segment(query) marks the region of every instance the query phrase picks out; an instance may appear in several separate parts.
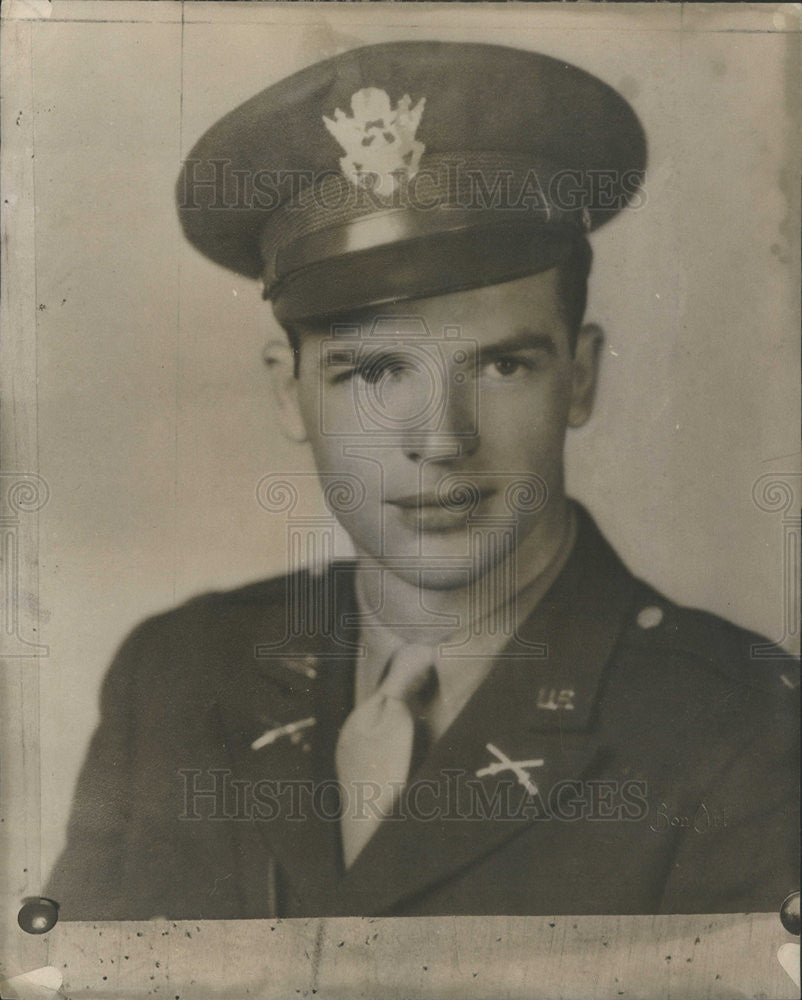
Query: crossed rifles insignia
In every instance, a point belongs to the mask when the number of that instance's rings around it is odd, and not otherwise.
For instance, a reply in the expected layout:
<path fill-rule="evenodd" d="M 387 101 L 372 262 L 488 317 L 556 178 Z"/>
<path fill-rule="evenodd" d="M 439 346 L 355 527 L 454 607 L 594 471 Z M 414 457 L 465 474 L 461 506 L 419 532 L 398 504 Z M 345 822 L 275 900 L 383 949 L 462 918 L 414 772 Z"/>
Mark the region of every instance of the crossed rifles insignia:
<path fill-rule="evenodd" d="M 540 793 L 537 786 L 532 780 L 528 769 L 542 767 L 546 761 L 542 758 L 514 761 L 492 743 L 487 743 L 486 748 L 495 760 L 474 773 L 476 777 L 494 776 L 505 771 L 511 771 L 528 794 L 535 797 Z M 302 731 L 315 725 L 317 719 L 310 717 L 270 729 L 251 743 L 251 750 L 259 750 L 284 737 L 290 737 L 293 743 L 299 743 Z"/>
<path fill-rule="evenodd" d="M 283 737 L 289 737 L 293 744 L 300 743 L 302 731 L 315 725 L 317 720 L 313 717 L 308 717 L 269 729 L 251 743 L 251 749 L 256 751 L 274 743 Z"/>
<path fill-rule="evenodd" d="M 493 744 L 489 742 L 485 747 L 496 760 L 492 763 L 476 771 L 475 776 L 479 778 L 486 776 L 495 775 L 508 770 L 513 773 L 529 795 L 534 797 L 539 794 L 538 787 L 532 780 L 528 769 L 541 767 L 545 764 L 543 758 L 518 761 L 513 761 Z"/>

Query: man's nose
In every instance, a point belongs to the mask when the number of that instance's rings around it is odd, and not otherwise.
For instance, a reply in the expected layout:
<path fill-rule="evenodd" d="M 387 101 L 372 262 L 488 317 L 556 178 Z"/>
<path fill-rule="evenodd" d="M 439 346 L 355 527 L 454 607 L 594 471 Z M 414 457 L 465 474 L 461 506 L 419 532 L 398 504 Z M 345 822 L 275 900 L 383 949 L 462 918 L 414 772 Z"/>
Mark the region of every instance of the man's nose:
<path fill-rule="evenodd" d="M 411 422 L 402 432 L 402 447 L 406 457 L 415 462 L 424 461 L 447 464 L 475 452 L 479 445 L 477 402 L 475 395 L 475 385 L 469 377 L 456 380 L 453 376 L 445 380 L 441 390 L 440 405 L 424 419 Z"/>

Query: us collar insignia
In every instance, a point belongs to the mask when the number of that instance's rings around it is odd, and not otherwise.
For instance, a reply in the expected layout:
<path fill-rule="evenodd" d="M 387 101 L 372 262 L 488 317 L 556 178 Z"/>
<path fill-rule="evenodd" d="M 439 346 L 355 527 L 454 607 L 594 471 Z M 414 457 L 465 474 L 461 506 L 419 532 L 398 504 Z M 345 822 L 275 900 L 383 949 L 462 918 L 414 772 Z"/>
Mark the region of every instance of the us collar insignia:
<path fill-rule="evenodd" d="M 394 109 L 387 93 L 379 88 L 364 88 L 354 93 L 351 99 L 352 118 L 337 107 L 333 119 L 323 116 L 324 125 L 346 153 L 339 161 L 343 173 L 354 186 L 374 185 L 379 194 L 389 197 L 395 192 L 402 174 L 410 178 L 416 174 L 425 146 L 414 138 L 425 107 L 425 96 L 413 108 L 410 96 L 405 94 Z"/>
<path fill-rule="evenodd" d="M 513 761 L 505 754 L 489 742 L 485 747 L 496 760 L 490 764 L 476 771 L 474 775 L 478 778 L 486 776 L 492 776 L 508 770 L 512 772 L 530 796 L 536 797 L 539 793 L 537 785 L 532 781 L 528 769 L 543 766 L 545 762 L 543 758 L 518 761 Z"/>
<path fill-rule="evenodd" d="M 252 742 L 251 749 L 256 751 L 274 743 L 279 739 L 285 736 L 289 737 L 294 744 L 300 742 L 302 730 L 313 726 L 317 723 L 315 717 L 310 717 L 299 720 L 270 729 Z"/>
<path fill-rule="evenodd" d="M 540 687 L 536 703 L 536 707 L 541 710 L 556 711 L 562 710 L 567 711 L 575 709 L 575 693 L 574 689 L 558 689 L 546 687 Z"/>

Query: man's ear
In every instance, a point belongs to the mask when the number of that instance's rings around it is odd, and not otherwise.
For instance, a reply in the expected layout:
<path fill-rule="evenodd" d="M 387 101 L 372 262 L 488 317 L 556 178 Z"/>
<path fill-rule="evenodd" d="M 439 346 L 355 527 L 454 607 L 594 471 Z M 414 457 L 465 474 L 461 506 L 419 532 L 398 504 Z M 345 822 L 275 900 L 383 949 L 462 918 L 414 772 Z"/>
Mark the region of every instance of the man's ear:
<path fill-rule="evenodd" d="M 279 421 L 283 432 L 287 438 L 297 443 L 304 443 L 308 438 L 305 426 L 301 414 L 298 398 L 298 380 L 295 376 L 295 358 L 288 341 L 270 340 L 263 349 L 263 359 L 267 368 L 271 387 L 278 405 Z"/>
<path fill-rule="evenodd" d="M 603 330 L 597 324 L 584 324 L 578 334 L 572 365 L 572 377 L 571 400 L 568 416 L 569 427 L 577 428 L 583 426 L 590 417 L 594 402 L 604 336 Z"/>

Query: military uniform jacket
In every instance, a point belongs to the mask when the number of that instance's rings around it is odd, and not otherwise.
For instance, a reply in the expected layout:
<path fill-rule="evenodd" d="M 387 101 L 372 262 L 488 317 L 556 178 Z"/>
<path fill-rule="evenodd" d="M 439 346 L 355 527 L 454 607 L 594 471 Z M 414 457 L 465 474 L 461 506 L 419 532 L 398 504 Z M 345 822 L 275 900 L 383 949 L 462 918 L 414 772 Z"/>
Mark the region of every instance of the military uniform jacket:
<path fill-rule="evenodd" d="M 798 671 L 793 661 L 762 639 L 707 613 L 678 607 L 630 574 L 583 511 L 576 543 L 564 569 L 459 715 L 413 775 L 395 816 L 386 819 L 348 872 L 342 869 L 334 753 L 338 731 L 353 705 L 353 675 L 358 646 L 353 564 L 335 564 L 319 578 L 304 572 L 226 592 L 207 594 L 140 625 L 124 643 L 104 682 L 101 718 L 79 780 L 65 848 L 46 890 L 66 919 L 188 919 L 368 915 L 674 913 L 776 910 L 787 893 L 798 888 Z"/>

